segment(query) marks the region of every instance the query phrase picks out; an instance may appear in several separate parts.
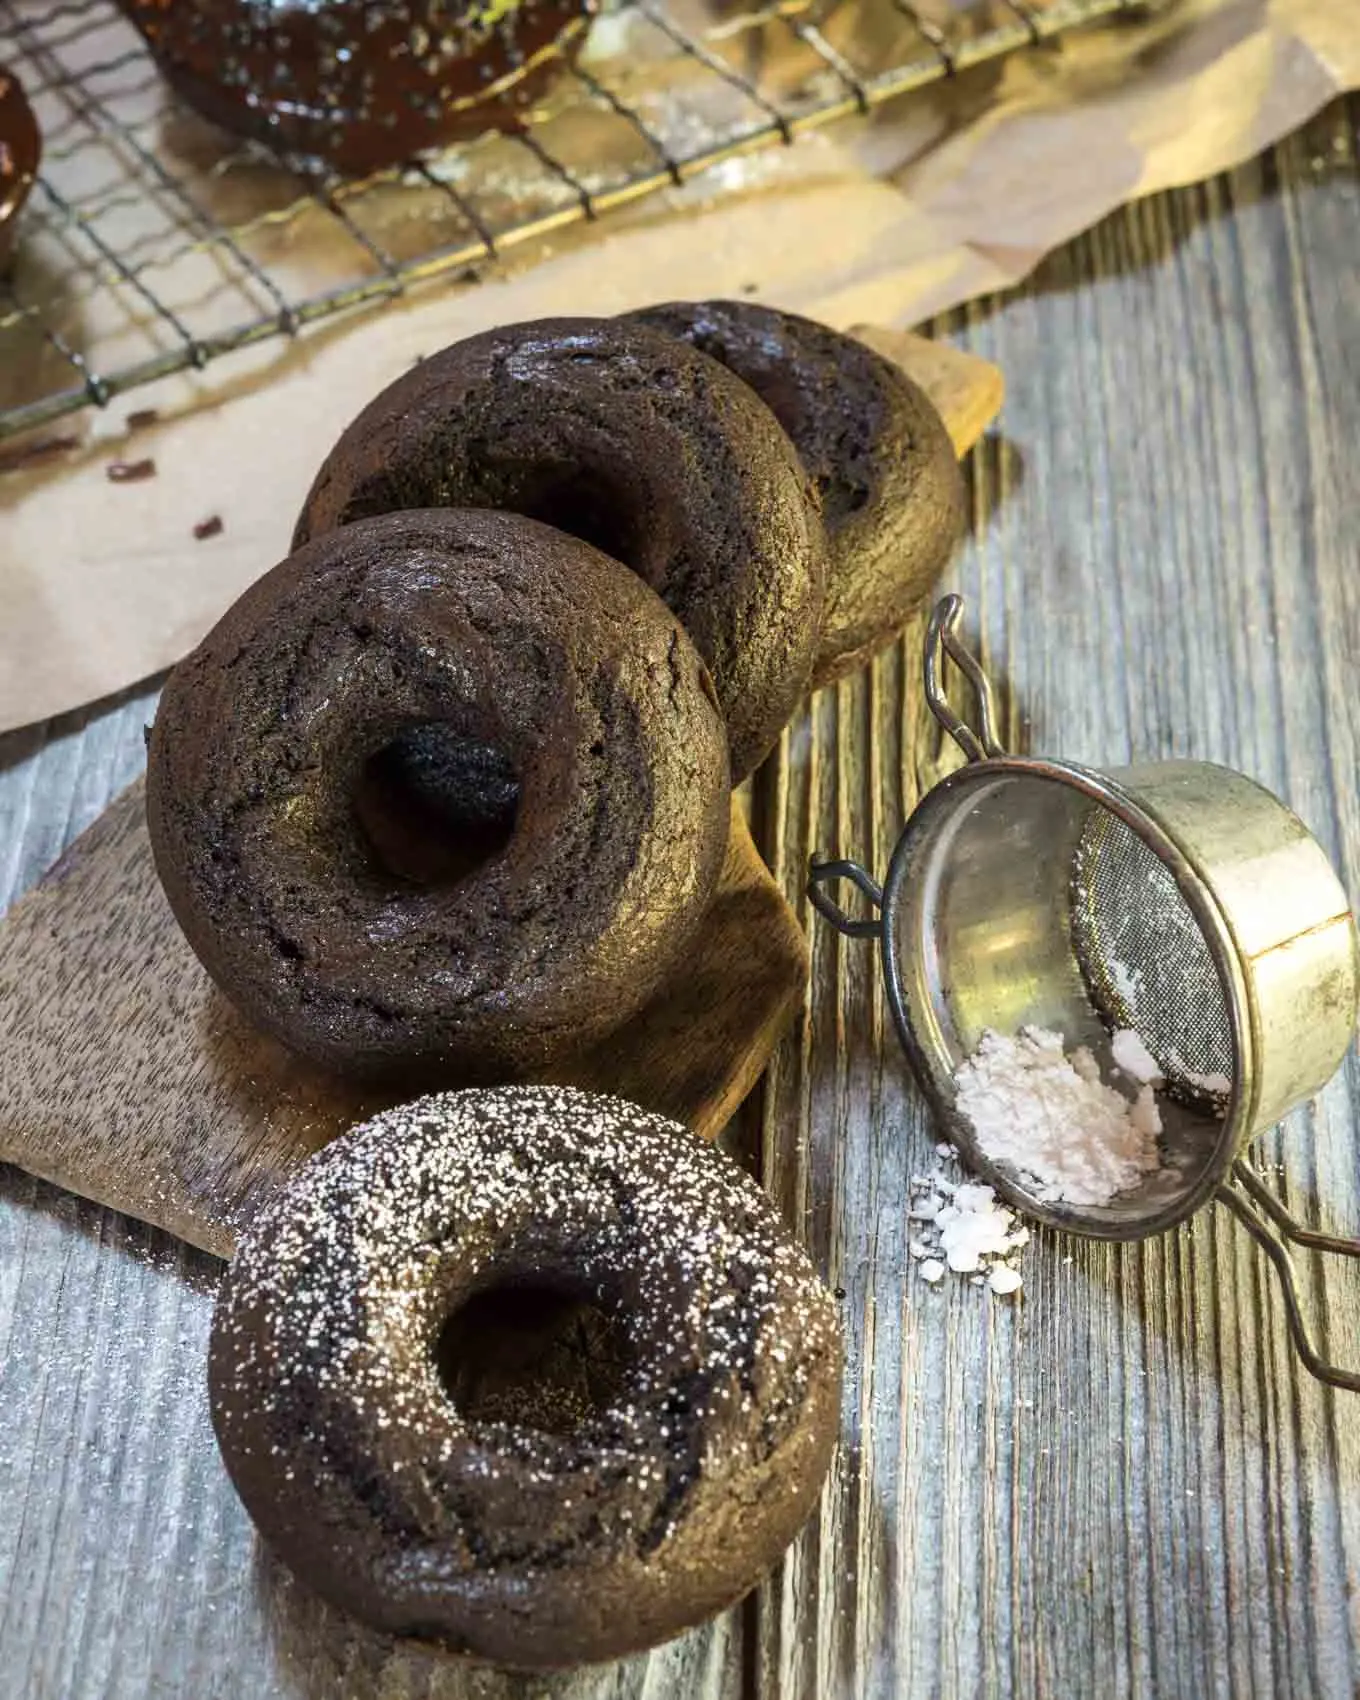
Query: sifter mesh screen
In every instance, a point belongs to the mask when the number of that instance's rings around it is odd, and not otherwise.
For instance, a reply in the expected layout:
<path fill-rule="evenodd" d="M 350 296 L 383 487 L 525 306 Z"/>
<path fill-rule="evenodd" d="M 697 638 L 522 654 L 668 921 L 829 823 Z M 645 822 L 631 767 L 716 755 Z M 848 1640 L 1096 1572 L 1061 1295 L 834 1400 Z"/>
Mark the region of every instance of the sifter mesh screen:
<path fill-rule="evenodd" d="M 1208 1076 L 1234 1076 L 1234 1049 L 1230 1013 L 1213 957 L 1195 916 L 1169 869 L 1149 846 L 1112 813 L 1096 807 L 1085 822 L 1073 862 L 1071 888 L 1073 942 L 1082 972 L 1101 1018 L 1111 1029 L 1130 1028 L 1139 1034 L 1176 1095 L 1200 1102 L 1216 1094 L 1206 1090 Z"/>

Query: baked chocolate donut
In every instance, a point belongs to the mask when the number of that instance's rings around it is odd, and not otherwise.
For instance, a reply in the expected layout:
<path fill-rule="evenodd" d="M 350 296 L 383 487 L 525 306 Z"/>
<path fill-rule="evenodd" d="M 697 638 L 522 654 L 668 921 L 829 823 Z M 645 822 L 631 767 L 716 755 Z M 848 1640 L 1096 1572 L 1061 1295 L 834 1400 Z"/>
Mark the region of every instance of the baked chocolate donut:
<path fill-rule="evenodd" d="M 213 978 L 246 1016 L 304 1055 L 345 1074 L 401 1080 L 502 1079 L 543 1067 L 613 1029 L 645 1003 L 690 938 L 717 884 L 729 820 L 725 734 L 708 675 L 679 623 L 636 576 L 584 543 L 517 515 L 447 510 L 386 515 L 317 540 L 254 583 L 167 681 L 149 742 L 147 813 L 156 867 L 183 932 Z"/>
<path fill-rule="evenodd" d="M 0 272 L 6 267 L 12 252 L 19 216 L 36 178 L 41 157 L 41 136 L 37 122 L 18 77 L 5 66 L 0 65 Z"/>
<path fill-rule="evenodd" d="M 405 162 L 418 153 L 492 128 L 511 126 L 582 43 L 596 0 L 385 0 L 381 5 L 354 0 L 119 0 L 178 95 L 211 122 L 284 154 L 324 162 L 345 173 L 360 174 Z"/>
<path fill-rule="evenodd" d="M 754 393 L 716 363 L 655 330 L 606 320 L 559 319 L 509 326 L 471 337 L 426 360 L 389 386 L 348 427 L 322 465 L 297 522 L 295 545 L 364 516 L 404 507 L 460 506 L 508 509 L 532 515 L 594 544 L 640 573 L 679 616 L 709 667 L 729 729 L 733 782 L 745 777 L 769 750 L 807 687 L 821 618 L 824 545 L 811 486 L 786 435 Z"/>
<path fill-rule="evenodd" d="M 682 1127 L 619 1100 L 562 1088 L 521 1088 L 441 1094 L 383 1114 L 314 1156 L 244 1237 L 218 1295 L 208 1362 L 213 1422 L 229 1474 L 262 1535 L 305 1584 L 373 1627 L 509 1667 L 544 1668 L 613 1658 L 664 1640 L 742 1596 L 774 1562 L 815 1506 L 837 1435 L 841 1350 L 836 1306 L 760 1189 L 728 1158 Z M 537 1320 L 549 1341 L 532 1362 L 503 1354 L 506 1331 L 523 1343 Z M 513 1417 L 481 1390 L 526 1375 Z"/>
<path fill-rule="evenodd" d="M 849 670 L 900 628 L 917 608 L 957 542 L 965 513 L 962 480 L 948 432 L 928 396 L 897 367 L 859 341 L 806 318 L 755 303 L 717 300 L 662 304 L 625 316 L 680 338 L 719 361 L 755 390 L 786 430 L 820 493 L 828 549 L 825 609 L 813 683 L 823 684 Z"/>

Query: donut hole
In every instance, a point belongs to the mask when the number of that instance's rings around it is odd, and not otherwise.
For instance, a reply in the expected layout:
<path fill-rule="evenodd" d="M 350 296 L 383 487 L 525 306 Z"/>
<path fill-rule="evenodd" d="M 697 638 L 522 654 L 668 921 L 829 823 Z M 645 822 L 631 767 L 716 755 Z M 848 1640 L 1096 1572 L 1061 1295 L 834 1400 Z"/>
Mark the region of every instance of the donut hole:
<path fill-rule="evenodd" d="M 408 726 L 371 755 L 364 764 L 353 799 L 355 817 L 382 873 L 424 887 L 456 884 L 505 849 L 515 830 L 519 797 L 518 776 L 507 754 L 494 745 L 472 739 L 452 725 L 434 722 Z"/>
<path fill-rule="evenodd" d="M 632 1359 L 621 1318 L 582 1294 L 539 1279 L 496 1283 L 477 1292 L 447 1319 L 434 1344 L 434 1362 L 443 1387 L 465 1421 L 506 1423 L 560 1435 L 572 1434 L 615 1401 L 623 1390 Z"/>
<path fill-rule="evenodd" d="M 585 542 L 644 576 L 644 530 L 629 491 L 600 475 L 574 468 L 569 475 L 546 478 L 534 488 L 521 492 L 515 504 L 521 512 Z"/>

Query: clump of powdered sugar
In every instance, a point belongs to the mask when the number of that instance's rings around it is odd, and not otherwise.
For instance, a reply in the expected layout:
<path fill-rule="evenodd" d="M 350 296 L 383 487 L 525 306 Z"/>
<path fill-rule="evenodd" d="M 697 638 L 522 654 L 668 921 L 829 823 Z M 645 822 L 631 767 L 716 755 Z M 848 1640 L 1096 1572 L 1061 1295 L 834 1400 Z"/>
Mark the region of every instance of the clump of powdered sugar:
<path fill-rule="evenodd" d="M 1024 1176 L 1042 1202 L 1103 1205 L 1160 1165 L 1157 1140 L 1162 1122 L 1151 1084 L 1144 1081 L 1132 1102 L 1102 1080 L 1094 1055 L 1082 1046 L 1067 1055 L 1062 1034 L 1027 1026 L 1012 1038 L 987 1030 L 972 1055 L 955 1075 L 957 1109 L 971 1124 L 979 1149 L 991 1161 L 1008 1165 Z"/>
<path fill-rule="evenodd" d="M 941 1282 L 949 1271 L 990 1288 L 993 1293 L 1008 1295 L 1019 1291 L 1023 1279 L 1011 1260 L 1029 1241 L 1029 1229 L 1017 1224 L 1014 1212 L 998 1202 L 990 1185 L 950 1179 L 939 1164 L 928 1175 L 912 1176 L 908 1214 L 912 1232 L 908 1250 L 924 1280 L 933 1286 Z M 954 1159 L 953 1148 L 942 1143 L 936 1150 L 941 1158 Z"/>
<path fill-rule="evenodd" d="M 1132 1007 L 1137 997 L 1143 977 L 1141 971 L 1133 969 L 1118 959 L 1108 959 L 1105 965 L 1107 973 L 1116 992 L 1127 1007 Z"/>
<path fill-rule="evenodd" d="M 1159 1085 L 1165 1080 L 1163 1070 L 1139 1034 L 1131 1029 L 1120 1029 L 1111 1034 L 1111 1055 L 1116 1066 L 1126 1075 L 1140 1085 Z"/>

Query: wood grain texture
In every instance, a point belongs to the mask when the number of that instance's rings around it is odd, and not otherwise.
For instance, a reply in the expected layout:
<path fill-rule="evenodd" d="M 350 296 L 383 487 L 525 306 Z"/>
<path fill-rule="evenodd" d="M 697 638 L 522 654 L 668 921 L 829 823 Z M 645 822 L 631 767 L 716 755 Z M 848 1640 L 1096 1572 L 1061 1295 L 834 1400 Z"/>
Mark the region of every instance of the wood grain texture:
<path fill-rule="evenodd" d="M 1004 1696 L 1353 1700 L 1360 1669 L 1360 1403 L 1315 1386 L 1294 1364 L 1273 1285 L 1236 1224 L 1212 1211 L 1164 1240 L 1120 1249 L 1040 1234 L 1024 1256 L 1024 1302 L 1005 1305 L 958 1283 L 927 1290 L 905 1256 L 904 1185 L 929 1159 L 932 1135 L 896 1050 L 867 952 L 818 927 L 804 1019 L 735 1133 L 832 1280 L 843 1287 L 851 1348 L 842 1448 L 818 1518 L 753 1602 L 645 1660 L 541 1682 L 444 1669 L 349 1631 L 260 1558 L 213 1451 L 201 1387 L 213 1262 L 144 1229 L 8 1170 L 0 1195 L 0 1689 L 11 1700 L 238 1700 L 928 1700 Z M 1268 160 L 1213 183 L 1127 209 L 1045 265 L 1030 286 L 939 327 L 1007 371 L 1007 413 L 973 462 L 975 541 L 955 575 L 1003 693 L 1010 742 L 1095 763 L 1178 753 L 1234 762 L 1284 795 L 1319 834 L 1354 897 L 1360 893 L 1360 703 L 1353 685 L 1360 644 L 1360 184 L 1353 107 L 1338 106 Z M 752 819 L 757 841 L 796 904 L 810 848 L 856 853 L 882 866 L 912 795 L 935 776 L 941 750 L 918 708 L 919 633 L 815 701 L 758 780 Z M 0 743 L 0 903 L 25 888 L 139 767 L 144 698 Z M 1360 1225 L 1360 1071 L 1352 1057 L 1337 1084 L 1258 1152 L 1294 1208 L 1354 1233 Z M 1324 1319 L 1333 1347 L 1360 1346 L 1360 1294 L 1353 1270 L 1326 1269 Z"/>

